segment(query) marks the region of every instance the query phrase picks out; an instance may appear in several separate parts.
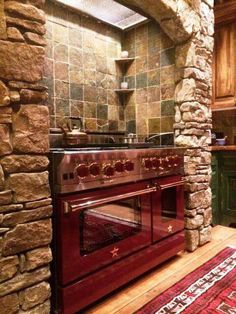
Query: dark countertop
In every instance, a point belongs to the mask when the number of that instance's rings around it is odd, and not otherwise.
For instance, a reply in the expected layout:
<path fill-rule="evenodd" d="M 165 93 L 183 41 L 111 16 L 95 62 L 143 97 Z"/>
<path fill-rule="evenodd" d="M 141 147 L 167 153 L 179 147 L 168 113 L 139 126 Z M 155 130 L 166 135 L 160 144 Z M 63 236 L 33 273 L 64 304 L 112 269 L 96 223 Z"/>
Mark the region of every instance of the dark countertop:
<path fill-rule="evenodd" d="M 236 151 L 236 145 L 225 145 L 223 146 L 219 145 L 215 145 L 210 147 L 210 151 L 215 152 L 220 151 L 218 152 L 223 151 Z"/>

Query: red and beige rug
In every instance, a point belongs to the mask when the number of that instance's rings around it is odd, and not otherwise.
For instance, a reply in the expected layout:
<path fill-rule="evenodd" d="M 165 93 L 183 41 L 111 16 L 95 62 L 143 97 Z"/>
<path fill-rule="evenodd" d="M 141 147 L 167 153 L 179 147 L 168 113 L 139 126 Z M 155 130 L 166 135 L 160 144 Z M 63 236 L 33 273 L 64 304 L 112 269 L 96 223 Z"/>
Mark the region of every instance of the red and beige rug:
<path fill-rule="evenodd" d="M 225 314 L 236 314 L 236 248 L 227 247 L 207 262 L 186 276 L 180 281 L 168 289 L 141 308 L 136 314 L 176 314 L 180 313 L 187 314 Z"/>

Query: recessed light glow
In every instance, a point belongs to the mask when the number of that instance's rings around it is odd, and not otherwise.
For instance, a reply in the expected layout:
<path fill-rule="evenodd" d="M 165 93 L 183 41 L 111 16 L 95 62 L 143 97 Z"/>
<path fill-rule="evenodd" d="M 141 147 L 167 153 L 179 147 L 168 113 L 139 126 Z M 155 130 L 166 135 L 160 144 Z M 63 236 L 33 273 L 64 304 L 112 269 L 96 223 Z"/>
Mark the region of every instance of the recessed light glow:
<path fill-rule="evenodd" d="M 147 20 L 147 18 L 135 12 L 116 2 L 112 0 L 53 0 L 63 4 L 84 13 L 117 27 L 123 30 L 137 24 Z"/>

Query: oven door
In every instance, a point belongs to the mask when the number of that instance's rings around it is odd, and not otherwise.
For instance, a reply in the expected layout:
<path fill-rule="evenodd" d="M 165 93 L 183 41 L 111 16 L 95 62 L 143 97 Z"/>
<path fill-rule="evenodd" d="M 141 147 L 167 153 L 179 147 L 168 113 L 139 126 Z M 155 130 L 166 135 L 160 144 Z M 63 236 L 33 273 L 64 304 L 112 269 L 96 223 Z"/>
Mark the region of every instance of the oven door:
<path fill-rule="evenodd" d="M 152 194 L 152 198 L 153 218 L 152 222 L 153 224 L 153 242 L 167 237 L 175 233 L 184 229 L 184 198 L 183 187 L 184 181 L 181 176 L 177 175 L 158 179 L 153 182 L 157 188 L 156 192 Z"/>
<path fill-rule="evenodd" d="M 88 192 L 84 192 L 69 196 L 59 197 L 56 216 L 57 234 L 57 243 L 56 247 L 58 254 L 59 263 L 57 263 L 60 284 L 64 285 L 119 259 L 151 243 L 151 193 L 156 190 L 156 187 L 150 187 L 146 181 L 140 183 L 123 185 L 118 187 L 106 188 Z"/>

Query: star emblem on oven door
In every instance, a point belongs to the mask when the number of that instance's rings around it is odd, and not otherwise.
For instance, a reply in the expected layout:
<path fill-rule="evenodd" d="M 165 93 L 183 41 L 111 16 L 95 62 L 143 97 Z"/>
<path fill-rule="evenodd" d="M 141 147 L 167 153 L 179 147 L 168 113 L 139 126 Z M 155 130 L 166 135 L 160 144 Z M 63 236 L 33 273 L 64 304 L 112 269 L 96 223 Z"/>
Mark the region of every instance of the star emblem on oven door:
<path fill-rule="evenodd" d="M 173 231 L 173 226 L 171 225 L 169 225 L 168 228 L 167 228 L 169 233 L 172 233 Z"/>
<path fill-rule="evenodd" d="M 109 252 L 112 254 L 112 258 L 117 257 L 118 257 L 118 253 L 119 249 L 120 248 L 114 247 L 112 251 Z"/>

